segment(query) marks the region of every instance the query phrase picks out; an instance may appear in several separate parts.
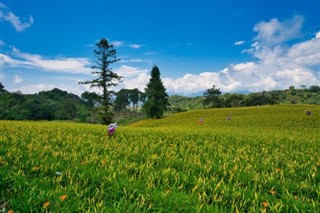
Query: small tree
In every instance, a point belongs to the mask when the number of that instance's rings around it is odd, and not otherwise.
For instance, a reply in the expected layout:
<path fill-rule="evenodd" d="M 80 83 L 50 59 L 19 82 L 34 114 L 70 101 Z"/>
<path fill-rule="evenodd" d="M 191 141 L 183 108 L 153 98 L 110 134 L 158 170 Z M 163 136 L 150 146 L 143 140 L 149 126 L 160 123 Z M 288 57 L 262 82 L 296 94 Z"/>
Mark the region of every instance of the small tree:
<path fill-rule="evenodd" d="M 95 65 L 91 68 L 95 70 L 91 73 L 98 76 L 93 80 L 82 82 L 79 84 L 89 84 L 94 87 L 102 88 L 101 103 L 104 109 L 102 113 L 102 122 L 106 124 L 111 123 L 113 119 L 111 97 L 114 92 L 108 88 L 118 85 L 117 81 L 121 81 L 121 77 L 111 70 L 110 65 L 114 63 L 119 61 L 116 56 L 116 51 L 113 46 L 113 45 L 108 43 L 108 41 L 103 37 L 96 45 L 94 52 L 96 58 Z"/>
<path fill-rule="evenodd" d="M 143 106 L 143 109 L 146 113 L 148 117 L 153 118 L 160 118 L 162 117 L 165 110 L 167 110 L 167 106 L 169 106 L 168 95 L 160 77 L 160 72 L 158 67 L 154 66 L 152 69 L 151 73 L 151 77 L 145 91 L 146 99 L 146 101 Z"/>
<path fill-rule="evenodd" d="M 0 84 L 0 93 L 6 92 L 6 90 L 5 90 L 3 85 L 1 81 Z"/>
<path fill-rule="evenodd" d="M 85 102 L 89 109 L 91 109 L 95 107 L 100 101 L 100 96 L 94 92 L 87 92 L 87 91 L 81 94 L 81 99 Z"/>
<path fill-rule="evenodd" d="M 98 118 L 98 114 L 99 108 L 97 108 L 98 103 L 102 102 L 100 101 L 101 97 L 97 94 L 94 92 L 87 92 L 87 91 L 81 94 L 81 99 L 85 102 L 90 113 L 90 122 L 93 123 L 97 123 Z"/>
<path fill-rule="evenodd" d="M 134 90 L 133 88 L 130 92 L 129 97 L 131 104 L 132 102 L 133 111 L 137 112 L 138 106 L 140 100 L 142 95 L 143 95 L 141 91 L 139 91 L 136 87 Z"/>
<path fill-rule="evenodd" d="M 126 89 L 122 89 L 116 93 L 116 98 L 114 102 L 114 110 L 117 112 L 121 111 L 125 111 L 127 110 L 127 106 L 129 106 L 130 102 L 129 100 L 130 90 Z"/>
<path fill-rule="evenodd" d="M 222 103 L 222 101 L 220 97 L 219 97 L 221 93 L 220 88 L 216 88 L 214 84 L 211 89 L 207 89 L 204 93 L 204 95 L 205 99 L 204 99 L 203 103 L 206 107 L 206 105 L 210 105 L 210 107 L 221 107 Z"/>

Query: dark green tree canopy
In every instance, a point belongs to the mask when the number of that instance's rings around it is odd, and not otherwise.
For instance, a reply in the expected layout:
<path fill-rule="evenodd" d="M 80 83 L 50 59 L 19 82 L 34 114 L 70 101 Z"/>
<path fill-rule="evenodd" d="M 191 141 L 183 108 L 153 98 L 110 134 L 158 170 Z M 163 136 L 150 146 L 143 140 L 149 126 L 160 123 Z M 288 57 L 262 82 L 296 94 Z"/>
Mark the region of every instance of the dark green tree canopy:
<path fill-rule="evenodd" d="M 153 118 L 161 118 L 169 105 L 168 99 L 168 95 L 162 81 L 160 77 L 160 71 L 158 67 L 154 66 L 152 69 L 151 73 L 151 77 L 145 91 L 146 97 L 147 99 L 143 107 L 143 109 L 146 113 L 148 117 Z"/>
<path fill-rule="evenodd" d="M 85 122 L 86 120 L 87 108 L 85 103 L 76 95 L 56 88 L 50 91 L 42 91 L 37 94 L 26 94 L 12 93 L 8 92 L 0 93 L 0 119 L 15 120 L 75 120 Z"/>
<path fill-rule="evenodd" d="M 134 89 L 122 89 L 116 93 L 116 98 L 114 102 L 114 110 L 118 112 L 120 111 L 124 111 L 129 107 L 135 111 L 137 111 L 137 108 L 139 104 L 139 102 L 143 102 L 143 96 L 144 94 L 136 88 Z"/>
<path fill-rule="evenodd" d="M 221 94 L 220 88 L 216 88 L 214 84 L 212 87 L 213 88 L 207 89 L 204 93 L 204 98 L 205 96 L 204 102 L 203 102 L 205 106 L 214 107 L 221 107 L 221 105 L 222 101 L 220 97 L 219 97 Z"/>
<path fill-rule="evenodd" d="M 114 110 L 118 112 L 118 111 L 122 111 L 127 109 L 127 105 L 128 107 L 130 103 L 129 98 L 130 93 L 129 93 L 130 91 L 126 89 L 122 89 L 116 93 L 116 98 L 114 102 Z"/>
<path fill-rule="evenodd" d="M 2 82 L 0 82 L 0 93 L 6 92 L 5 88 L 4 90 L 4 84 L 3 86 Z"/>
<path fill-rule="evenodd" d="M 89 108 L 93 108 L 95 106 L 99 103 L 100 103 L 100 98 L 101 98 L 97 93 L 93 92 L 87 92 L 87 91 L 81 94 L 81 99 L 86 103 Z"/>

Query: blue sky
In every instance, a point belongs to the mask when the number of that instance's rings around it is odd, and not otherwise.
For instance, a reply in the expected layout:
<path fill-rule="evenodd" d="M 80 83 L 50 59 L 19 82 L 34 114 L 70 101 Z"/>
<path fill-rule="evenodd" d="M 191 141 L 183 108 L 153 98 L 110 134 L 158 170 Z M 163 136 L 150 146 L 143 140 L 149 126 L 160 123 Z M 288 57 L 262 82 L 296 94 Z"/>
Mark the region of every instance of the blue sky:
<path fill-rule="evenodd" d="M 285 89 L 292 85 L 299 87 L 303 85 L 320 85 L 320 0 L 275 0 L 271 1 L 201 0 L 197 1 L 165 0 L 154 1 L 150 0 L 90 0 L 77 1 L 73 0 L 59 1 L 50 0 L 0 1 L 1 34 L 0 43 L 1 50 L 0 54 L 1 80 L 8 91 L 19 90 L 26 94 L 57 88 L 79 95 L 85 91 L 99 91 L 88 86 L 76 84 L 80 80 L 90 80 L 94 78 L 91 68 L 94 61 L 93 48 L 102 37 L 114 44 L 118 57 L 121 61 L 112 65 L 112 69 L 123 77 L 123 82 L 113 89 L 117 91 L 122 88 L 137 88 L 143 91 L 147 83 L 153 65 L 157 65 L 160 69 L 162 79 L 168 93 L 190 96 L 203 94 L 205 90 L 215 85 L 223 92 L 256 92 L 266 90 Z"/>

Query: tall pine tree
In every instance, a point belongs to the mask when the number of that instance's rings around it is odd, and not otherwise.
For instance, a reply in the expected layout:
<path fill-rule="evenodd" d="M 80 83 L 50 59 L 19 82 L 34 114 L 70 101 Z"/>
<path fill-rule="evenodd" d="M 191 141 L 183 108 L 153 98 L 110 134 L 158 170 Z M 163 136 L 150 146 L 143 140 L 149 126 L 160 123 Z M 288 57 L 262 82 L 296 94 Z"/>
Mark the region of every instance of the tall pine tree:
<path fill-rule="evenodd" d="M 103 123 L 107 124 L 111 123 L 113 119 L 112 108 L 111 97 L 114 92 L 108 88 L 117 85 L 117 81 L 121 81 L 121 77 L 111 70 L 110 65 L 114 63 L 119 61 L 116 56 L 116 51 L 113 46 L 113 45 L 108 43 L 108 41 L 103 37 L 96 45 L 94 52 L 96 58 L 95 65 L 91 68 L 95 70 L 92 74 L 97 76 L 97 78 L 93 80 L 82 82 L 79 83 L 84 84 L 91 84 L 91 87 L 95 87 L 102 88 L 102 94 L 100 95 L 101 99 L 101 103 L 103 107 L 103 111 L 101 115 Z"/>
<path fill-rule="evenodd" d="M 151 73 L 151 77 L 149 82 L 145 91 L 145 94 L 147 99 L 144 105 L 143 104 L 143 109 L 149 118 L 160 118 L 163 116 L 163 112 L 167 110 L 167 106 L 169 106 L 168 95 L 160 77 L 160 72 L 158 67 L 154 66 L 152 69 Z"/>

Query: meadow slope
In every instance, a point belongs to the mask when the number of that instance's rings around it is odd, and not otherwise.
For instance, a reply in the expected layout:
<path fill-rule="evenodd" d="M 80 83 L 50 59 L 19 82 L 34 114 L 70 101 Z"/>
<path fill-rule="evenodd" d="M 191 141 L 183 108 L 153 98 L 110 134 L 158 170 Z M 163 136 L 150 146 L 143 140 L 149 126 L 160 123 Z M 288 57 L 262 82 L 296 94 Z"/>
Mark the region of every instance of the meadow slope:
<path fill-rule="evenodd" d="M 97 125 L 51 122 L 26 122 L 0 121 L 0 211 L 31 212 L 208 212 L 320 212 L 320 107 L 313 105 L 277 105 L 269 106 L 200 110 L 176 114 L 157 120 L 145 120 L 126 127 L 119 127 L 115 136 L 111 138 L 106 137 L 106 126 Z M 304 113 L 305 108 L 313 112 L 310 117 Z M 203 124 L 198 123 L 201 116 L 205 119 Z M 230 121 L 225 120 L 228 114 L 232 115 Z"/>

